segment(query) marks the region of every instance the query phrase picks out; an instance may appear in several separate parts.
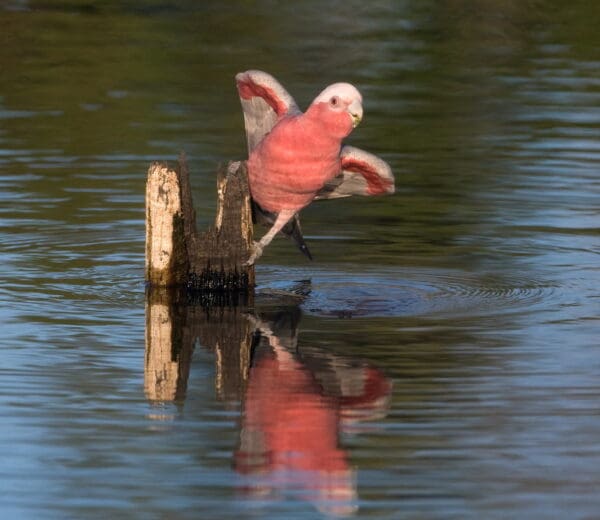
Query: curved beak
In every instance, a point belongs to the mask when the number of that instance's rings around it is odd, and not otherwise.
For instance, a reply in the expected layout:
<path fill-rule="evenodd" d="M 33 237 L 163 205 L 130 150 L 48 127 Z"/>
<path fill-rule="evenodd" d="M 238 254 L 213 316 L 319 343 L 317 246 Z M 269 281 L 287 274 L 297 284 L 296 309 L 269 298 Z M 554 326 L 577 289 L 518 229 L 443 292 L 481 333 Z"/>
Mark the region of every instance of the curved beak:
<path fill-rule="evenodd" d="M 356 128 L 361 121 L 363 116 L 363 110 L 361 102 L 356 99 L 348 106 L 348 111 L 352 119 L 353 128 Z"/>

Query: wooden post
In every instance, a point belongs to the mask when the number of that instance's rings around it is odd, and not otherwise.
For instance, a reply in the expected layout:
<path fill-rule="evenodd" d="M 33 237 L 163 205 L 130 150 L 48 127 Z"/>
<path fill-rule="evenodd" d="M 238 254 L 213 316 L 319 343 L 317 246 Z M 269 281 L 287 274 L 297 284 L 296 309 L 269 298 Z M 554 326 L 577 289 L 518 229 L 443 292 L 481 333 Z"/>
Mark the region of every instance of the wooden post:
<path fill-rule="evenodd" d="M 154 163 L 149 167 L 146 191 L 146 281 L 150 287 L 164 287 L 183 286 L 198 292 L 228 293 L 227 299 L 234 293 L 251 294 L 255 283 L 254 266 L 244 265 L 250 255 L 252 240 L 252 219 L 246 167 L 244 162 L 232 162 L 219 170 L 217 178 L 218 207 L 214 227 L 201 234 L 197 232 L 188 171 L 184 156 L 178 160 L 178 167 L 172 168 L 163 163 Z"/>
<path fill-rule="evenodd" d="M 232 162 L 217 172 L 217 211 L 214 226 L 198 234 L 187 165 L 183 155 L 174 169 L 163 163 L 153 163 L 149 168 L 146 189 L 146 258 L 145 269 L 148 288 L 146 302 L 146 335 L 145 392 L 150 401 L 182 401 L 185 396 L 195 338 L 201 338 L 204 345 L 216 352 L 218 392 L 223 399 L 239 398 L 247 380 L 252 332 L 244 309 L 253 302 L 255 280 L 254 267 L 245 265 L 252 247 L 252 219 L 246 167 L 245 162 Z"/>
<path fill-rule="evenodd" d="M 150 401 L 182 401 L 185 396 L 195 338 L 200 338 L 204 346 L 216 352 L 217 392 L 222 399 L 240 399 L 247 378 L 253 330 L 246 315 L 247 306 L 253 304 L 255 279 L 254 266 L 244 265 L 250 255 L 252 243 L 252 218 L 246 166 L 244 162 L 232 162 L 217 172 L 217 211 L 214 226 L 201 234 L 197 231 L 188 169 L 183 155 L 174 169 L 163 163 L 153 163 L 149 168 L 146 189 L 146 258 L 145 269 L 148 288 L 146 302 L 146 335 L 145 392 Z"/>
<path fill-rule="evenodd" d="M 155 162 L 149 167 L 146 189 L 146 282 L 153 287 L 169 287 L 186 283 L 189 269 L 189 260 L 183 226 L 184 220 L 181 183 L 179 169 L 171 169 L 168 165 Z"/>

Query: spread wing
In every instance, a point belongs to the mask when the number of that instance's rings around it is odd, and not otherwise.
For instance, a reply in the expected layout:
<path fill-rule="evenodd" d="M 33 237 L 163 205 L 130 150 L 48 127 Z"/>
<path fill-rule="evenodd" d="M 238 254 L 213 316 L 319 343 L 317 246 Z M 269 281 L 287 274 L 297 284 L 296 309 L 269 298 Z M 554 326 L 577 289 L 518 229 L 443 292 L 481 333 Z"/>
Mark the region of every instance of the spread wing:
<path fill-rule="evenodd" d="M 347 145 L 342 148 L 340 153 L 342 172 L 326 184 L 317 194 L 316 199 L 329 199 L 358 195 L 369 196 L 395 193 L 395 182 L 390 166 L 382 159 L 372 154 L 357 148 Z"/>
<path fill-rule="evenodd" d="M 236 74 L 235 79 L 243 110 L 249 154 L 279 120 L 288 115 L 299 114 L 300 110 L 292 97 L 278 81 L 268 73 L 257 70 L 251 70 Z"/>

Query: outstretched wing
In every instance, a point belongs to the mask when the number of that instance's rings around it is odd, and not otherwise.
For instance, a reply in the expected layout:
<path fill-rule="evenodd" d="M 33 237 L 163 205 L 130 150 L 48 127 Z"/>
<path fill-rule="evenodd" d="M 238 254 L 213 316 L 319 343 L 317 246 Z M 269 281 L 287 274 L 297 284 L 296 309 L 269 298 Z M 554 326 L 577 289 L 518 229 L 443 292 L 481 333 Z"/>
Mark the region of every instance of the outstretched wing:
<path fill-rule="evenodd" d="M 236 83 L 244 114 L 245 125 L 249 154 L 282 117 L 300 113 L 298 106 L 292 97 L 278 81 L 268 73 L 256 69 L 236 74 Z"/>
<path fill-rule="evenodd" d="M 340 154 L 342 170 L 340 174 L 327 183 L 317 194 L 316 199 L 329 199 L 358 195 L 369 196 L 395 193 L 395 182 L 390 166 L 382 159 L 361 149 L 346 145 L 342 149 Z"/>

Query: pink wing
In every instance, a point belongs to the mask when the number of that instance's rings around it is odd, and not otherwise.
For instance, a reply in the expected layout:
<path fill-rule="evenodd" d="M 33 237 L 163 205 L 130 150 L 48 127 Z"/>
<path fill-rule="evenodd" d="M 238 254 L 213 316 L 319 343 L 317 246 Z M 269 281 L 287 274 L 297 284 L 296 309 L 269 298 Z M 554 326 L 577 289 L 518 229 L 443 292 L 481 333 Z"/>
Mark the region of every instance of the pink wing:
<path fill-rule="evenodd" d="M 249 154 L 279 120 L 286 116 L 300 113 L 298 106 L 292 97 L 278 81 L 268 73 L 256 69 L 236 74 L 236 83 L 243 110 Z"/>
<path fill-rule="evenodd" d="M 395 181 L 390 167 L 383 159 L 360 149 L 347 145 L 342 148 L 340 155 L 342 168 L 342 172 L 323 187 L 317 194 L 316 199 L 328 199 L 344 197 L 355 195 L 370 196 L 376 195 L 391 194 L 395 192 Z"/>

